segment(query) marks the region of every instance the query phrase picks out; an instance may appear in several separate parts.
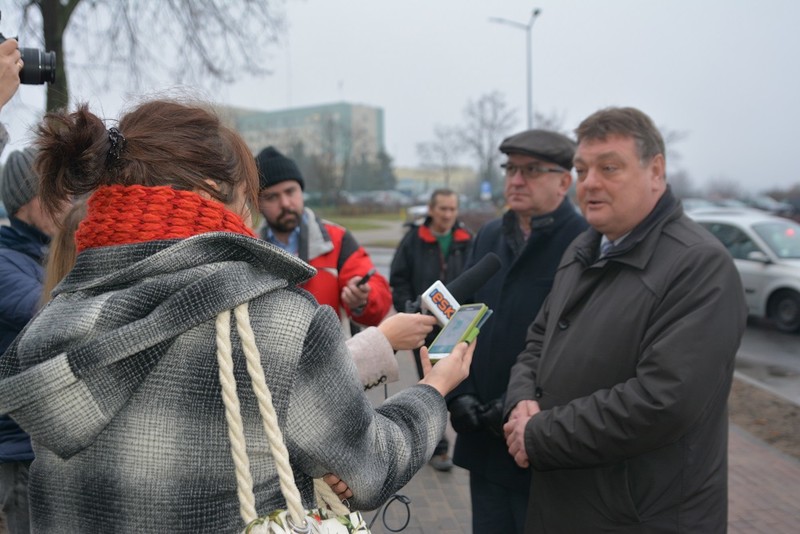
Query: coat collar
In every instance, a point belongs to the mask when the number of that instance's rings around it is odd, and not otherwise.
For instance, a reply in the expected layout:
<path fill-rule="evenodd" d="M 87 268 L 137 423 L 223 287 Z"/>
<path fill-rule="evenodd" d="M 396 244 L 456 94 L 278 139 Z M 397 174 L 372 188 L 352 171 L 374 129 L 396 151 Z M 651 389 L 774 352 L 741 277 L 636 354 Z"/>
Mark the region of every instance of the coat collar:
<path fill-rule="evenodd" d="M 504 213 L 502 217 L 502 231 L 506 238 L 506 242 L 511 246 L 514 251 L 515 256 L 519 256 L 529 241 L 539 235 L 543 235 L 548 233 L 559 226 L 563 221 L 575 216 L 576 212 L 574 204 L 570 201 L 568 197 L 565 197 L 557 208 L 552 212 L 539 216 L 535 216 L 530 219 L 531 227 L 531 234 L 527 242 L 524 240 L 521 228 L 519 227 L 518 216 L 514 211 L 509 210 Z"/>
<path fill-rule="evenodd" d="M 301 224 L 300 243 L 300 248 L 299 252 L 301 260 L 308 261 L 328 253 L 334 249 L 334 245 L 325 226 L 326 221 L 317 217 L 315 213 L 309 208 L 305 208 L 303 220 Z"/>
<path fill-rule="evenodd" d="M 51 238 L 36 228 L 15 217 L 9 216 L 10 226 L 4 226 L 0 227 L 0 246 L 17 251 L 31 257 L 41 264 L 46 255 Z"/>
<path fill-rule="evenodd" d="M 454 242 L 468 241 L 472 238 L 471 234 L 460 220 L 456 220 L 455 224 L 451 230 Z M 436 237 L 430 229 L 431 218 L 429 216 L 423 224 L 418 227 L 417 232 L 421 240 L 428 243 L 436 243 Z"/>
<path fill-rule="evenodd" d="M 679 202 L 673 194 L 668 186 L 651 213 L 630 232 L 617 249 L 613 250 L 609 255 L 598 261 L 598 254 L 599 246 L 602 235 L 595 229 L 591 227 L 583 234 L 577 238 L 574 258 L 586 265 L 595 263 L 604 265 L 607 261 L 614 261 L 627 264 L 639 269 L 644 269 L 652 255 L 657 244 L 657 239 L 648 239 L 649 236 L 659 233 L 665 225 L 683 215 L 683 210 Z M 563 264 L 573 260 L 565 256 Z"/>

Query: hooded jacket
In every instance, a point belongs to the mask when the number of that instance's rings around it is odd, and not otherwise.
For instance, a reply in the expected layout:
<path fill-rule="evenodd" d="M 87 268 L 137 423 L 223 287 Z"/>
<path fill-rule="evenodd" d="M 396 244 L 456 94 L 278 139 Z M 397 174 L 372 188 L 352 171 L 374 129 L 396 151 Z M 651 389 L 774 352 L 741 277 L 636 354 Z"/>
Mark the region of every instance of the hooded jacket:
<path fill-rule="evenodd" d="M 684 215 L 680 205 L 668 189 L 649 216 L 606 256 L 598 259 L 600 235 L 594 228 L 586 231 L 566 250 L 547 301 L 528 332 L 526 347 L 512 371 L 506 402 L 507 412 L 523 399 L 537 400 L 542 411 L 532 417 L 525 428 L 525 443 L 532 470 L 527 532 L 545 533 L 604 532 L 645 533 L 725 533 L 727 522 L 727 401 L 737 349 L 746 324 L 746 309 L 741 281 L 730 256 L 718 240 Z"/>
<path fill-rule="evenodd" d="M 315 273 L 307 264 L 260 240 L 216 231 L 180 240 L 167 240 L 87 249 L 79 255 L 74 269 L 55 290 L 55 297 L 31 322 L 0 361 L 0 412 L 9 412 L 32 437 L 37 458 L 30 470 L 31 522 L 36 532 L 239 532 L 243 528 L 216 361 L 215 322 L 218 313 L 248 301 L 250 319 L 304 506 L 312 506 L 312 478 L 332 471 L 348 482 L 355 495 L 350 503 L 357 508 L 374 508 L 409 480 L 431 455 L 447 419 L 443 398 L 432 388 L 421 384 L 404 390 L 375 410 L 365 396 L 335 314 L 298 287 Z M 232 324 L 233 360 L 259 514 L 285 507 L 245 367 L 241 343 Z"/>

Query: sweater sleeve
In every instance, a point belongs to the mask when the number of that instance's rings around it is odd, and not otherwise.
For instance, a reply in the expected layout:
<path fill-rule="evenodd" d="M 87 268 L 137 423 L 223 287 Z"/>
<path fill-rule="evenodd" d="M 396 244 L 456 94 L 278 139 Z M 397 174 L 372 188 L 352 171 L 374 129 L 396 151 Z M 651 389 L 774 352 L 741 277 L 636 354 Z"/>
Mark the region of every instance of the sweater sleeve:
<path fill-rule="evenodd" d="M 365 389 L 369 389 L 383 383 L 396 382 L 399 378 L 399 369 L 394 351 L 389 341 L 377 327 L 368 327 L 346 341 L 347 348 L 351 353 L 359 375 L 360 380 Z"/>
<path fill-rule="evenodd" d="M 285 437 L 288 446 L 295 454 L 297 464 L 308 476 L 319 477 L 330 472 L 344 479 L 355 494 L 350 503 L 355 509 L 372 509 L 377 507 L 408 482 L 430 457 L 445 428 L 447 414 L 443 397 L 432 386 L 416 385 L 405 389 L 385 401 L 376 410 L 364 393 L 352 358 L 345 345 L 338 320 L 330 307 L 319 307 L 309 329 L 289 404 Z"/>

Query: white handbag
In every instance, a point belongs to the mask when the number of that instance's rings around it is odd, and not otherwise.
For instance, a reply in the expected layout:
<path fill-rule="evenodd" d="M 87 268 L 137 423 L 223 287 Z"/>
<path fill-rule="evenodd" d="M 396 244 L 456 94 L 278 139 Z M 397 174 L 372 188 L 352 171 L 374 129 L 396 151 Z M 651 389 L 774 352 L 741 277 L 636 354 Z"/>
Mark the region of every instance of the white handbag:
<path fill-rule="evenodd" d="M 298 533 L 340 534 L 369 533 L 369 529 L 360 512 L 349 510 L 327 484 L 320 479 L 313 480 L 318 509 L 303 510 L 300 494 L 295 482 L 288 455 L 267 384 L 260 356 L 249 319 L 248 304 L 244 303 L 234 309 L 238 334 L 241 339 L 252 387 L 256 397 L 269 446 L 277 468 L 281 492 L 287 502 L 287 509 L 274 511 L 265 516 L 259 516 L 255 509 L 253 485 L 245 443 L 243 424 L 233 371 L 232 347 L 230 337 L 230 312 L 226 311 L 219 314 L 216 320 L 217 352 L 220 381 L 237 481 L 237 492 L 240 504 L 240 513 L 246 525 L 244 532 L 269 534 Z"/>

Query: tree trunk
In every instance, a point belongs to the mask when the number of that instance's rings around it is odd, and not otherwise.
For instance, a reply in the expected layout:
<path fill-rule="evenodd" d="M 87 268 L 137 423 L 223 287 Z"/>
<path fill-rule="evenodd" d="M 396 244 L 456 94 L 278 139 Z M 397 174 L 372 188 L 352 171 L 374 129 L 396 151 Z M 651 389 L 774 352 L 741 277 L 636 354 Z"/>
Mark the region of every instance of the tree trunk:
<path fill-rule="evenodd" d="M 61 0 L 39 0 L 38 4 L 42 15 L 45 50 L 55 52 L 56 56 L 56 82 L 47 86 L 47 103 L 46 107 L 48 112 L 66 108 L 69 103 L 69 91 L 67 74 L 65 68 L 63 42 L 63 34 L 72 13 L 81 0 L 71 0 L 62 5 Z"/>

